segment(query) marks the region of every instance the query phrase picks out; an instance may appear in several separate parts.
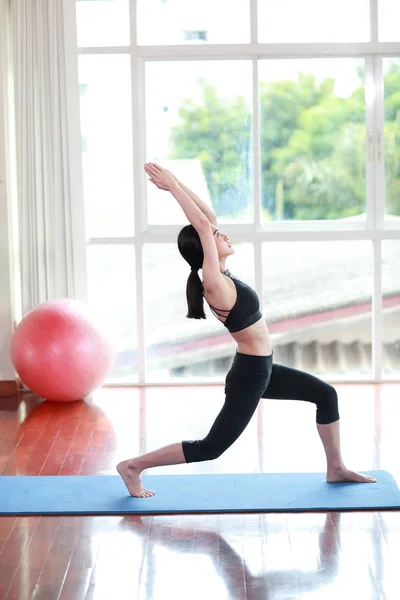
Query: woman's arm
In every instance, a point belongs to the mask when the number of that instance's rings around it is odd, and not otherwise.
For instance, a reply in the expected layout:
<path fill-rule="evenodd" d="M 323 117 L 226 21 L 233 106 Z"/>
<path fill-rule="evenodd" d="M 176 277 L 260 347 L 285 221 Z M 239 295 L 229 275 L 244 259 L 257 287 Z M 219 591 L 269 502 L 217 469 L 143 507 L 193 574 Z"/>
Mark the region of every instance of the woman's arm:
<path fill-rule="evenodd" d="M 145 172 L 149 175 L 151 182 L 162 189 L 169 191 L 179 203 L 186 216 L 189 221 L 198 232 L 206 227 L 210 229 L 210 222 L 207 217 L 181 186 L 173 175 L 173 174 L 154 163 L 146 163 L 144 167 Z"/>
<path fill-rule="evenodd" d="M 208 219 L 213 225 L 217 226 L 217 218 L 216 214 L 211 207 L 210 207 L 202 200 L 179 179 L 175 177 L 175 178 L 182 190 L 188 194 L 188 195 L 202 212 Z"/>
<path fill-rule="evenodd" d="M 204 255 L 202 269 L 206 289 L 214 291 L 225 283 L 220 271 L 219 259 L 214 236 L 216 227 L 204 214 L 197 205 L 182 188 L 171 172 L 153 163 L 147 163 L 143 166 L 145 171 L 149 176 L 151 182 L 161 189 L 168 190 L 175 198 L 181 206 L 186 216 L 199 235 Z"/>

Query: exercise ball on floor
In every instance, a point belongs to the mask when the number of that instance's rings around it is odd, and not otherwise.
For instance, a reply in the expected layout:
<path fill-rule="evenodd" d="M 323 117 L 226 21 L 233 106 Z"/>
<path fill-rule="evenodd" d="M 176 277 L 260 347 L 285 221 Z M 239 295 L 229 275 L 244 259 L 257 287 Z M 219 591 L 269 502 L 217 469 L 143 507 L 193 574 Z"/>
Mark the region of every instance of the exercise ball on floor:
<path fill-rule="evenodd" d="M 29 390 L 48 400 L 57 401 L 73 401 L 83 399 L 100 386 L 111 372 L 114 360 L 113 346 L 105 334 L 91 318 L 84 303 L 69 299 L 56 299 L 44 303 L 31 310 L 17 326 L 12 338 L 11 353 L 13 364 L 21 380 Z"/>

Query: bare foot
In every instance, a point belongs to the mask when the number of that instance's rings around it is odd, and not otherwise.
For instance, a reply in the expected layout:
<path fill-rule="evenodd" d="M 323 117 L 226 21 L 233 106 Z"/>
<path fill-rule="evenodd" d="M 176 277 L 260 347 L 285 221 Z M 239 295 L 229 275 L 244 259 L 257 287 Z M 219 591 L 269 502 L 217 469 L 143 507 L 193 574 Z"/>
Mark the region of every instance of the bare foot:
<path fill-rule="evenodd" d="M 129 466 L 130 460 L 126 460 L 119 463 L 116 468 L 118 472 L 122 478 L 131 496 L 139 498 L 146 498 L 150 497 L 154 495 L 153 491 L 146 490 L 142 485 L 140 477 L 140 471 L 136 470 L 131 466 Z"/>
<path fill-rule="evenodd" d="M 336 469 L 328 470 L 327 475 L 327 482 L 332 483 L 346 482 L 363 483 L 374 483 L 377 481 L 375 478 L 357 473 L 347 469 L 343 466 Z"/>

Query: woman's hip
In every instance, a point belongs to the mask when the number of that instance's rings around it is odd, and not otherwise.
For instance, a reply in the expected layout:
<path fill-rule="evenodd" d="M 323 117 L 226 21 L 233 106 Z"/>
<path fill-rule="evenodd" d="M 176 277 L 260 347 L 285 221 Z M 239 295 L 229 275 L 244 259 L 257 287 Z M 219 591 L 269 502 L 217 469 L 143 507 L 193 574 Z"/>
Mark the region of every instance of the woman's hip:
<path fill-rule="evenodd" d="M 226 377 L 226 387 L 232 389 L 232 387 L 243 387 L 247 388 L 252 387 L 262 388 L 261 393 L 264 391 L 269 382 L 272 372 L 273 354 L 264 356 L 245 354 L 237 351 L 235 355 L 230 369 Z"/>

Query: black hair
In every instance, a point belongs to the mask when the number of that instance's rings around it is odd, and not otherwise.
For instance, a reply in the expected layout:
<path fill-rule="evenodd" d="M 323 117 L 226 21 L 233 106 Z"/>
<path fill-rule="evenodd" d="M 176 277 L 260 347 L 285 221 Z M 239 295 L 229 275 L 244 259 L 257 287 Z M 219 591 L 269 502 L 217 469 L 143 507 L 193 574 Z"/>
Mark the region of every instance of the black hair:
<path fill-rule="evenodd" d="M 187 280 L 186 291 L 188 310 L 186 318 L 205 319 L 206 317 L 204 310 L 203 291 L 202 283 L 198 274 L 198 270 L 202 268 L 204 257 L 203 251 L 199 235 L 195 228 L 191 224 L 184 227 L 180 232 L 178 236 L 178 249 L 183 258 L 189 263 L 191 270 Z"/>

